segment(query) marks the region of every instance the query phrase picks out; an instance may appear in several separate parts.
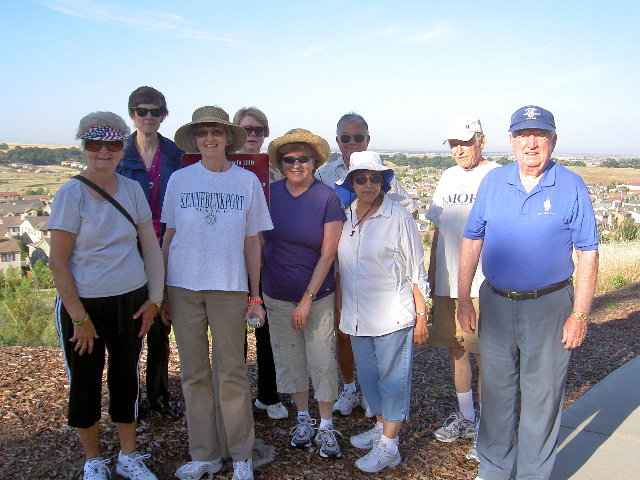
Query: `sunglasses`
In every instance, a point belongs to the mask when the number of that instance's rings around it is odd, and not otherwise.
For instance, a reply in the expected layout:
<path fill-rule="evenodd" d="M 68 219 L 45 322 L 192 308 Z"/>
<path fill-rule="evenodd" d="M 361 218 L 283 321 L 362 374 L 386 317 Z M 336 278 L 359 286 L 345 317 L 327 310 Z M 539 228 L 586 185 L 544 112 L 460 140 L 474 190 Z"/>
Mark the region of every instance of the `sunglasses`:
<path fill-rule="evenodd" d="M 204 129 L 195 131 L 195 137 L 200 138 L 206 138 L 210 132 L 213 136 L 220 137 L 218 136 L 222 136 L 225 134 L 225 130 L 223 128 L 219 127 L 214 127 L 214 128 L 210 130 Z"/>
<path fill-rule="evenodd" d="M 361 134 L 357 134 L 353 136 L 354 141 L 357 143 L 361 143 L 365 140 L 365 136 Z M 350 142 L 352 137 L 349 135 L 344 134 L 340 136 L 340 141 L 343 143 L 348 143 Z"/>
<path fill-rule="evenodd" d="M 260 137 L 265 135 L 265 127 L 264 127 L 245 126 L 241 128 L 244 128 L 247 133 L 247 135 L 251 135 L 252 132 L 254 132 L 256 136 Z"/>
<path fill-rule="evenodd" d="M 111 152 L 117 152 L 122 150 L 124 145 L 122 140 L 111 141 L 107 141 L 86 139 L 84 142 L 84 148 L 91 152 L 96 152 L 100 151 L 103 145 Z"/>
<path fill-rule="evenodd" d="M 285 163 L 290 164 L 294 164 L 296 160 L 301 164 L 304 164 L 308 162 L 314 158 L 311 156 L 301 156 L 297 157 L 289 156 L 285 156 L 280 159 Z"/>
<path fill-rule="evenodd" d="M 353 179 L 355 183 L 361 186 L 366 184 L 368 179 L 373 185 L 380 184 L 383 180 L 383 179 L 382 175 L 380 175 L 374 174 L 369 177 L 365 176 L 366 175 L 357 176 Z"/>
<path fill-rule="evenodd" d="M 150 109 L 139 107 L 131 107 L 131 110 L 136 112 L 136 114 L 140 117 L 146 117 L 150 111 L 152 116 L 157 118 L 158 117 L 162 116 L 164 113 L 164 108 L 156 108 Z"/>

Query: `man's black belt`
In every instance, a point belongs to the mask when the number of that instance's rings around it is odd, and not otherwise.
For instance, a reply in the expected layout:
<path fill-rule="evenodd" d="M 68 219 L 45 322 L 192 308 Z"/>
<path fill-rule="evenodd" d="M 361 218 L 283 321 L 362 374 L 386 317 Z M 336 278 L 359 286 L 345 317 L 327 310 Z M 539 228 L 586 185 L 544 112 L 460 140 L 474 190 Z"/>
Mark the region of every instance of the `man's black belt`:
<path fill-rule="evenodd" d="M 547 286 L 541 289 L 521 291 L 512 291 L 500 289 L 489 284 L 495 293 L 511 300 L 523 300 L 534 299 L 559 290 L 569 285 L 572 281 L 572 277 L 571 277 L 564 281 Z"/>

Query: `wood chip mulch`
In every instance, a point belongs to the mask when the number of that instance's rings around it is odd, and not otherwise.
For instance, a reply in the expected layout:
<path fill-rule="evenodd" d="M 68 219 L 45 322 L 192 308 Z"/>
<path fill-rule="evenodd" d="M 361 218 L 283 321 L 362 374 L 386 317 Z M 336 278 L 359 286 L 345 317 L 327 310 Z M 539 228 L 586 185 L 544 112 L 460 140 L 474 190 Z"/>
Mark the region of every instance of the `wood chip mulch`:
<path fill-rule="evenodd" d="M 474 479 L 478 465 L 465 459 L 471 440 L 461 440 L 447 444 L 437 442 L 431 434 L 458 405 L 449 368 L 448 354 L 445 350 L 423 347 L 415 350 L 411 419 L 401 429 L 401 453 L 404 460 L 398 467 L 384 470 L 378 474 L 366 474 L 354 468 L 354 463 L 363 453 L 350 445 L 348 438 L 369 428 L 371 422 L 359 407 L 348 417 L 337 416 L 333 423 L 344 436 L 340 441 L 343 457 L 333 461 L 320 458 L 315 450 L 294 450 L 289 447 L 289 431 L 294 425 L 295 408 L 288 397 L 284 398 L 290 413 L 289 419 L 274 422 L 262 411 L 254 410 L 256 437 L 277 448 L 275 461 L 255 471 L 255 478 L 264 480 L 297 479 L 317 480 L 322 479 Z M 81 468 L 83 461 L 82 449 L 75 431 L 65 425 L 68 388 L 60 349 L 49 347 L 28 348 L 0 346 L 0 479 L 72 479 Z M 640 350 L 640 283 L 595 298 L 586 342 L 573 354 L 569 370 L 565 407 L 571 404 L 605 376 L 635 356 Z M 171 423 L 156 415 L 141 420 L 138 430 L 138 450 L 153 455 L 146 463 L 159 479 L 172 479 L 177 467 L 189 460 L 186 419 Z M 103 455 L 111 460 L 112 478 L 119 479 L 114 469 L 119 449 L 117 434 L 107 415 L 107 394 L 105 381 L 100 441 Z M 173 344 L 170 362 L 170 390 L 178 405 L 183 408 L 177 352 Z M 254 344 L 250 342 L 249 371 L 254 397 L 256 370 Z M 224 468 L 214 479 L 231 479 L 232 469 Z M 312 414 L 317 417 L 317 411 L 311 403 Z"/>

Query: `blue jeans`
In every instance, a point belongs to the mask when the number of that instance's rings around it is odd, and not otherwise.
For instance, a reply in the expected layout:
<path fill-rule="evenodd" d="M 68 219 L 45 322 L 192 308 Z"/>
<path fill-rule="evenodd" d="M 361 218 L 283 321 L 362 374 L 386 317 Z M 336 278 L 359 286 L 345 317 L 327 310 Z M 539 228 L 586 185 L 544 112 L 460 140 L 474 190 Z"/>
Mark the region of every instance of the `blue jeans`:
<path fill-rule="evenodd" d="M 351 336 L 351 343 L 361 388 L 373 415 L 380 415 L 388 422 L 400 422 L 409 418 L 412 364 L 413 336 L 413 327 L 409 327 L 384 335 L 376 337 L 366 336 Z"/>
<path fill-rule="evenodd" d="M 560 290 L 535 299 L 516 301 L 497 295 L 485 280 L 480 290 L 479 344 L 482 361 L 482 408 L 477 447 L 480 460 L 479 477 L 485 480 L 509 480 L 513 467 L 517 467 L 517 479 L 548 480 L 555 461 L 570 350 L 565 349 L 562 340 L 564 323 L 571 314 L 574 296 L 572 284 Z M 517 393 L 519 387 L 521 394 L 520 421 L 516 425 Z"/>

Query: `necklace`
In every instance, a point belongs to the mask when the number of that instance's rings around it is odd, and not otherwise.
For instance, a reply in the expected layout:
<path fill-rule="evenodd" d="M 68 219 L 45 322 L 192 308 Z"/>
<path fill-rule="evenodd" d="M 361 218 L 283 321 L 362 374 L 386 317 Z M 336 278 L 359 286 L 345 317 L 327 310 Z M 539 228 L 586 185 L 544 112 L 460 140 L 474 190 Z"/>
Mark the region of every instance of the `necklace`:
<path fill-rule="evenodd" d="M 351 222 L 352 226 L 352 231 L 350 235 L 350 237 L 354 237 L 353 236 L 357 227 L 365 218 L 369 212 L 377 202 L 378 198 L 376 198 L 372 204 L 361 218 L 361 219 L 356 222 L 354 226 L 353 221 L 353 212 L 351 208 L 350 209 Z"/>

